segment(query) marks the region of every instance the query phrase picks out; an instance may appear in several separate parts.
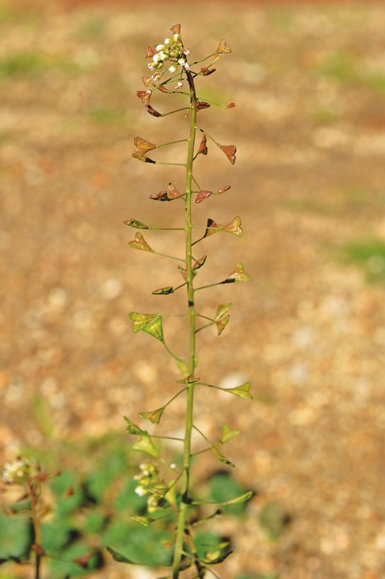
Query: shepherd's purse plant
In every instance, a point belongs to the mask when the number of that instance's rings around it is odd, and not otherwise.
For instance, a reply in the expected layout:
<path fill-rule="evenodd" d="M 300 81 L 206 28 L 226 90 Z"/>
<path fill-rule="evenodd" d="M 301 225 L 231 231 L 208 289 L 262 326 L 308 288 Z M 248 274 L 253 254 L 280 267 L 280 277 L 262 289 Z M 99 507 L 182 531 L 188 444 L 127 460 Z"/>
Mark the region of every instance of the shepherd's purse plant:
<path fill-rule="evenodd" d="M 199 252 L 200 242 L 217 233 L 230 233 L 239 238 L 243 236 L 240 217 L 236 216 L 228 223 L 223 225 L 210 218 L 204 224 L 193 221 L 193 205 L 223 194 L 230 189 L 230 185 L 221 184 L 213 191 L 199 185 L 193 168 L 198 155 L 207 155 L 209 146 L 218 147 L 233 166 L 236 160 L 236 146 L 222 144 L 198 122 L 201 112 L 215 105 L 229 110 L 235 107 L 234 103 L 223 105 L 198 96 L 197 81 L 215 73 L 215 63 L 232 51 L 223 39 L 216 50 L 200 60 L 190 60 L 190 51 L 184 46 L 181 35 L 181 25 L 171 26 L 171 36 L 153 48 L 147 47 L 145 55 L 149 62 L 148 67 L 150 74 L 142 78 L 144 89 L 137 92 L 147 112 L 155 118 L 161 118 L 180 113 L 188 120 L 188 135 L 182 139 L 156 144 L 139 136 L 134 138 L 135 150 L 133 157 L 146 164 L 177 166 L 185 170 L 185 183 L 182 191 L 170 182 L 164 190 L 150 195 L 151 200 L 167 205 L 171 202 L 180 204 L 185 223 L 179 227 L 159 227 L 142 222 L 137 217 L 126 220 L 126 225 L 138 230 L 133 240 L 129 244 L 131 248 L 165 257 L 177 262 L 181 281 L 152 291 L 155 296 L 165 296 L 184 290 L 186 297 L 186 311 L 177 315 L 185 320 L 185 330 L 188 335 L 189 349 L 185 355 L 173 352 L 165 340 L 163 328 L 165 313 L 130 313 L 134 332 L 144 331 L 159 341 L 175 362 L 181 375 L 176 393 L 159 408 L 140 413 L 141 418 L 157 426 L 165 412 L 177 397 L 185 396 L 185 421 L 183 438 L 153 434 L 126 417 L 128 432 L 139 438 L 132 447 L 152 457 L 154 462 L 140 465 L 136 493 L 147 498 L 147 510 L 144 516 L 136 517 L 138 523 L 148 525 L 167 520 L 173 529 L 171 541 L 170 571 L 172 579 L 180 578 L 186 569 L 190 577 L 204 578 L 208 574 L 218 576 L 212 566 L 223 561 L 232 552 L 228 541 L 220 542 L 213 547 L 203 548 L 197 544 L 195 527 L 221 513 L 221 505 L 238 504 L 248 501 L 253 493 L 247 492 L 233 499 L 219 503 L 197 500 L 190 482 L 193 458 L 203 452 L 212 452 L 215 459 L 227 466 L 234 467 L 219 448 L 239 434 L 239 430 L 223 425 L 220 440 L 211 441 L 194 419 L 194 397 L 207 388 L 222 390 L 239 398 L 252 399 L 249 382 L 227 388 L 220 387 L 198 377 L 196 371 L 198 356 L 196 339 L 198 333 L 212 326 L 221 334 L 229 322 L 231 303 L 220 304 L 211 316 L 204 315 L 197 310 L 195 300 L 196 294 L 223 284 L 245 282 L 250 279 L 239 262 L 225 279 L 204 285 L 198 284 L 199 270 L 205 266 L 207 256 Z M 184 257 L 166 254 L 151 247 L 142 231 L 184 231 L 185 249 Z M 183 451 L 182 465 L 170 464 L 160 454 L 158 439 L 171 439 L 179 442 Z M 167 112 L 160 112 L 151 105 L 151 97 L 159 91 L 166 95 L 178 95 L 186 104 Z M 161 161 L 152 158 L 157 149 L 178 144 L 185 147 L 185 162 Z M 108 550 L 116 561 L 132 564 L 138 563 L 119 552 L 111 545 Z M 192 443 L 192 435 L 195 430 L 204 442 L 204 448 L 197 451 Z"/>

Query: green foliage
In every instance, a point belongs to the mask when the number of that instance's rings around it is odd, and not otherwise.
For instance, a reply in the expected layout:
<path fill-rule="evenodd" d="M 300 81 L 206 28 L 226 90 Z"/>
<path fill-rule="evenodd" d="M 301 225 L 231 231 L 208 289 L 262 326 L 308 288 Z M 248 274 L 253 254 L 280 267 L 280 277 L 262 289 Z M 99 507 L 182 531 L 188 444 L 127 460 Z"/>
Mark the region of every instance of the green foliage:
<path fill-rule="evenodd" d="M 107 25 L 106 16 L 99 15 L 95 15 L 88 18 L 82 22 L 78 28 L 77 33 L 79 37 L 85 40 L 93 41 L 102 39 Z"/>
<path fill-rule="evenodd" d="M 17 558 L 24 558 L 28 553 L 32 537 L 32 529 L 30 523 L 23 519 L 6 517 L 0 514 L 0 559 L 7 559 L 12 557 Z"/>
<path fill-rule="evenodd" d="M 282 508 L 279 504 L 275 502 L 271 502 L 264 506 L 261 510 L 259 514 L 259 521 L 261 526 L 264 530 L 270 540 L 275 542 L 279 539 L 283 532 L 288 522 L 288 519 Z"/>
<path fill-rule="evenodd" d="M 198 555 L 200 559 L 205 559 L 208 553 L 214 553 L 219 550 L 223 541 L 220 535 L 212 532 L 202 532 L 197 534 L 194 540 L 194 542 Z"/>
<path fill-rule="evenodd" d="M 364 84 L 376 92 L 383 94 L 385 91 L 385 74 L 379 71 L 375 72 L 364 73 L 362 79 L 363 84 Z"/>
<path fill-rule="evenodd" d="M 53 558 L 50 565 L 51 572 L 51 576 L 56 577 L 68 577 L 66 576 L 76 577 L 85 575 L 99 567 L 101 563 L 101 558 L 100 553 L 93 552 L 87 562 L 87 569 L 75 561 L 80 557 L 87 556 L 90 552 L 90 547 L 83 542 L 78 541 L 68 546 L 64 554 L 57 558 Z"/>
<path fill-rule="evenodd" d="M 245 493 L 245 489 L 227 472 L 218 472 L 211 477 L 210 482 L 210 499 L 219 503 L 225 502 L 237 498 Z M 227 505 L 223 506 L 223 510 L 229 514 L 240 515 L 246 511 L 247 503 L 246 502 L 239 504 Z"/>
<path fill-rule="evenodd" d="M 93 123 L 105 125 L 112 124 L 120 124 L 127 119 L 126 111 L 108 108 L 103 108 L 99 107 L 88 110 L 88 117 Z"/>
<path fill-rule="evenodd" d="M 144 511 L 146 506 L 147 502 L 146 498 L 139 495 L 135 493 L 135 489 L 138 483 L 133 479 L 129 479 L 125 484 L 122 489 L 117 495 L 114 502 L 114 506 L 117 513 L 129 512 L 140 513 Z"/>
<path fill-rule="evenodd" d="M 71 533 L 76 531 L 71 521 L 71 519 L 58 516 L 51 521 L 42 525 L 42 544 L 47 553 L 55 554 L 61 551 L 69 544 L 71 537 Z"/>
<path fill-rule="evenodd" d="M 369 282 L 381 282 L 385 280 L 385 242 L 376 238 L 353 241 L 348 243 L 338 249 L 337 253 L 342 261 L 360 266 L 364 271 Z"/>
<path fill-rule="evenodd" d="M 86 476 L 85 483 L 87 492 L 95 502 L 102 502 L 105 494 L 115 479 L 119 476 L 127 474 L 127 450 L 121 446 L 116 444 L 114 445 L 110 445 L 106 454 L 94 467 Z"/>
<path fill-rule="evenodd" d="M 172 549 L 165 545 L 170 544 L 171 538 L 170 534 L 164 530 L 159 530 L 152 527 L 144 527 L 135 522 L 130 523 L 125 521 L 114 521 L 103 534 L 103 544 L 135 564 L 142 564 L 152 566 L 168 566 L 171 561 L 171 557 Z"/>
<path fill-rule="evenodd" d="M 83 489 L 78 482 L 76 476 L 73 472 L 66 470 L 52 480 L 51 487 L 53 492 L 56 496 L 56 509 L 59 517 L 66 517 L 78 509 L 85 501 L 85 494 Z"/>
<path fill-rule="evenodd" d="M 55 430 L 55 426 L 51 416 L 51 410 L 44 397 L 38 392 L 33 395 L 31 402 L 31 407 L 34 418 L 37 425 L 40 429 L 42 433 L 47 439 L 51 439 Z"/>
<path fill-rule="evenodd" d="M 344 51 L 336 51 L 330 53 L 326 56 L 319 69 L 322 74 L 333 78 L 341 82 L 353 81 L 357 76 L 354 64 L 350 55 Z"/>
<path fill-rule="evenodd" d="M 32 52 L 20 52 L 18 53 L 10 54 L 2 57 L 0 60 L 0 80 L 21 76 L 36 76 L 44 72 L 47 68 L 46 60 L 44 56 L 38 53 Z"/>

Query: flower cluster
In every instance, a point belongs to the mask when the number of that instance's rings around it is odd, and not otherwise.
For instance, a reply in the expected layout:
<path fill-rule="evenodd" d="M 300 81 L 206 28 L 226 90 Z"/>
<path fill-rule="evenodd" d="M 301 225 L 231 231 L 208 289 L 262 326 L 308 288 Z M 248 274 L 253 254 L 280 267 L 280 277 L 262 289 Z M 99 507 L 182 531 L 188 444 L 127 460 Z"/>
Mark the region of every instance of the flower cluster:
<path fill-rule="evenodd" d="M 2 475 L 4 481 L 9 484 L 22 484 L 31 478 L 35 477 L 40 473 L 38 464 L 28 459 L 18 457 L 17 459 L 10 463 L 5 464 Z"/>
<path fill-rule="evenodd" d="M 164 496 L 167 490 L 166 486 L 160 478 L 157 468 L 152 464 L 140 464 L 141 473 L 134 476 L 134 479 L 138 481 L 139 485 L 135 489 L 136 494 L 140 496 L 144 496 L 148 495 L 147 506 L 148 512 L 150 513 L 162 508 L 164 500 Z"/>
<path fill-rule="evenodd" d="M 151 71 L 157 71 L 163 68 L 166 62 L 169 61 L 169 65 L 168 69 L 170 73 L 175 73 L 179 65 L 187 71 L 190 67 L 186 58 L 190 51 L 184 48 L 180 33 L 180 25 L 178 24 L 170 28 L 174 35 L 170 38 L 165 38 L 163 43 L 157 44 L 154 51 L 151 47 L 147 47 L 146 56 L 148 57 L 152 57 L 152 62 L 147 65 Z"/>

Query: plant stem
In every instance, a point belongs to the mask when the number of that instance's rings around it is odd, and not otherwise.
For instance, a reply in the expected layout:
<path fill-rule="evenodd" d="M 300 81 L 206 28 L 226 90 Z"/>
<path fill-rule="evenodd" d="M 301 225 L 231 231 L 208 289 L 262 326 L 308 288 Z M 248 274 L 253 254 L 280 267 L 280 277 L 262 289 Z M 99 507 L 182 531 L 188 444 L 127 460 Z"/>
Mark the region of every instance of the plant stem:
<path fill-rule="evenodd" d="M 40 517 L 38 496 L 38 492 L 35 484 L 30 480 L 27 483 L 28 493 L 31 501 L 32 517 L 32 521 L 34 532 L 35 560 L 35 570 L 34 579 L 40 579 L 41 560 L 42 556 L 41 537 Z"/>
<path fill-rule="evenodd" d="M 186 165 L 185 214 L 185 236 L 187 291 L 188 309 L 189 344 L 189 361 L 188 368 L 189 376 L 194 376 L 195 368 L 195 352 L 196 348 L 195 327 L 195 312 L 193 278 L 192 237 L 192 176 L 196 129 L 196 120 L 197 112 L 196 105 L 197 99 L 193 77 L 187 69 L 186 73 L 190 94 L 190 127 Z M 179 511 L 177 531 L 174 550 L 173 571 L 172 579 L 178 579 L 181 564 L 186 528 L 186 518 L 188 506 L 190 502 L 189 495 L 190 470 L 191 466 L 191 436 L 193 424 L 194 383 L 189 383 L 187 390 L 187 401 L 184 446 L 183 474 L 182 483 L 182 498 Z"/>

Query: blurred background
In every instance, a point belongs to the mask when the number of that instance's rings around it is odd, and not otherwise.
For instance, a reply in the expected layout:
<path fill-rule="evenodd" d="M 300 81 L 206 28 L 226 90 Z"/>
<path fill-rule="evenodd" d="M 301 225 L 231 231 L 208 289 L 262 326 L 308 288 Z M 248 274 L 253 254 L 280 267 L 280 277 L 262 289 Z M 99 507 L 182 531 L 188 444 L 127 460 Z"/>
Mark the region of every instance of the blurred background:
<path fill-rule="evenodd" d="M 126 247 L 135 234 L 122 224 L 127 218 L 176 227 L 182 220 L 181 206 L 148 200 L 171 181 L 183 190 L 183 171 L 176 167 L 154 167 L 131 158 L 135 135 L 156 143 L 185 137 L 187 126 L 183 115 L 157 119 L 148 115 L 135 95 L 148 71 L 143 49 L 163 40 L 172 25 L 180 21 L 185 45 L 197 59 L 213 51 L 223 37 L 233 50 L 216 64 L 217 73 L 199 81 L 199 97 L 238 105 L 232 110 L 212 109 L 200 112 L 200 123 L 223 144 L 236 143 L 239 152 L 235 168 L 209 143 L 209 155 L 197 162 L 198 181 L 205 190 L 232 184 L 232 189 L 219 198 L 211 198 L 195 208 L 195 221 L 227 223 L 240 214 L 246 235 L 241 240 L 222 234 L 208 238 L 200 248 L 209 257 L 200 277 L 205 284 L 223 279 L 242 261 L 253 280 L 248 284 L 226 285 L 199 295 L 199 311 L 212 316 L 218 303 L 233 302 L 232 323 L 218 339 L 212 329 L 199 334 L 199 376 L 210 383 L 235 386 L 250 379 L 255 399 L 251 402 L 209 394 L 197 400 L 196 416 L 202 429 L 215 439 L 223 422 L 243 431 L 226 452 L 235 463 L 238 483 L 257 492 L 245 518 L 220 522 L 222 531 L 233 535 L 235 554 L 221 566 L 221 577 L 304 579 L 379 579 L 385 576 L 384 428 L 385 424 L 384 360 L 385 202 L 385 10 L 382 2 L 186 2 L 36 2 L 0 1 L 0 298 L 0 459 L 11 460 L 20 448 L 37 447 L 49 453 L 66 442 L 70 463 L 85 440 L 100 440 L 109 432 L 124 432 L 123 416 L 157 408 L 175 391 L 178 374 L 158 343 L 144 334 L 132 335 L 128 312 L 181 311 L 184 296 L 151 296 L 152 289 L 180 282 L 175 264 Z M 180 234 L 150 232 L 145 239 L 160 252 L 180 253 L 184 244 Z M 91 576 L 151 578 L 158 576 L 116 565 Z M 183 327 L 167 319 L 166 339 L 183 356 Z M 179 400 L 164 419 L 164 431 L 181 429 L 184 405 Z M 218 468 L 209 458 L 196 466 L 196 481 L 203 481 Z M 173 101 L 161 94 L 152 100 L 156 109 L 169 110 Z"/>

